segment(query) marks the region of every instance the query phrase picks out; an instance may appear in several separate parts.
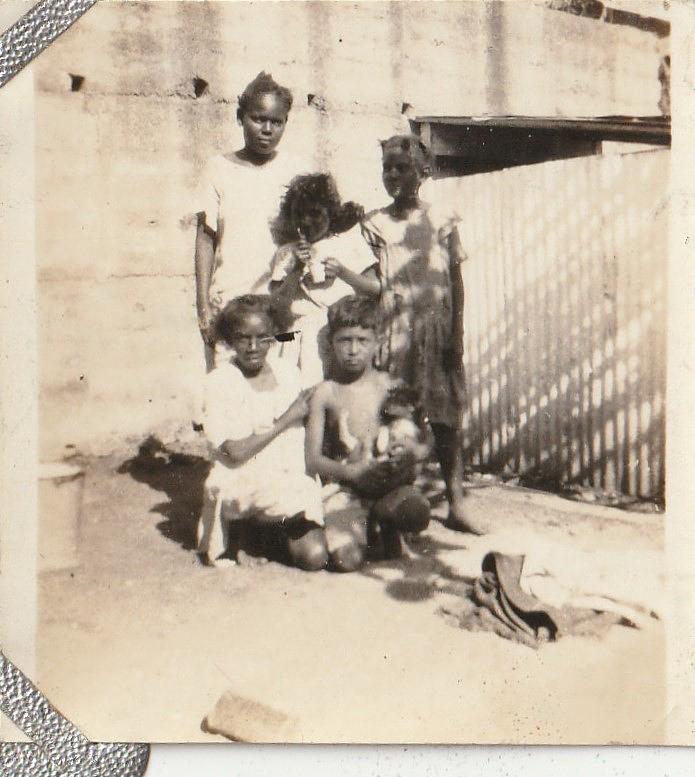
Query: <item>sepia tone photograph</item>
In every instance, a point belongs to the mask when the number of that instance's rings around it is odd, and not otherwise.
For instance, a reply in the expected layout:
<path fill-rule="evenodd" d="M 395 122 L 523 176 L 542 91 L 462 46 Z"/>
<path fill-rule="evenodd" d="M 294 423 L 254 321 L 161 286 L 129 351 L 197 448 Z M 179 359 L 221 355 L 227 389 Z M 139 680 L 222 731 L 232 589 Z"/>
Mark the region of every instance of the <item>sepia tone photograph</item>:
<path fill-rule="evenodd" d="M 35 352 L 38 406 L 36 561 L 35 683 L 93 742 L 660 744 L 667 741 L 666 566 L 666 377 L 671 129 L 671 19 L 667 4 L 653 0 L 522 0 L 518 2 L 273 2 L 110 0 L 97 3 L 21 74 L 32 110 L 36 331 L 28 340 Z"/>

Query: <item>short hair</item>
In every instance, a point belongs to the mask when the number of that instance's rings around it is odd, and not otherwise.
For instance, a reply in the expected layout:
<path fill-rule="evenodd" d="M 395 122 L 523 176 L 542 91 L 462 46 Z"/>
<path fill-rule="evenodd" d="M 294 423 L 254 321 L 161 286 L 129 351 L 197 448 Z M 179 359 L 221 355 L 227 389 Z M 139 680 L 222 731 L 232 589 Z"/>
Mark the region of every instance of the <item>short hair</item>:
<path fill-rule="evenodd" d="M 411 134 L 404 134 L 402 135 L 394 135 L 386 140 L 380 141 L 383 155 L 389 151 L 395 151 L 408 154 L 418 166 L 422 173 L 427 169 L 431 171 L 433 164 L 433 157 L 428 147 L 418 136 Z"/>
<path fill-rule="evenodd" d="M 413 388 L 407 384 L 398 384 L 389 388 L 387 395 L 383 403 L 381 410 L 382 419 L 386 421 L 390 419 L 403 417 L 410 418 L 414 417 L 420 408 L 420 398 L 418 392 Z"/>
<path fill-rule="evenodd" d="M 281 202 L 279 212 L 271 227 L 275 243 L 282 244 L 298 238 L 293 222 L 293 214 L 304 206 L 317 204 L 326 208 L 329 216 L 329 226 L 331 233 L 338 234 L 349 230 L 364 217 L 364 208 L 352 202 L 342 203 L 334 178 L 328 173 L 315 173 L 295 176 L 290 182 Z"/>
<path fill-rule="evenodd" d="M 373 330 L 375 334 L 379 332 L 381 323 L 379 312 L 379 306 L 377 301 L 365 295 L 348 295 L 333 303 L 328 310 L 328 324 L 329 334 L 334 335 L 339 329 L 354 327 Z"/>
<path fill-rule="evenodd" d="M 277 83 L 273 78 L 271 74 L 262 71 L 248 84 L 242 93 L 238 98 L 238 106 L 237 115 L 240 119 L 248 111 L 254 99 L 262 95 L 269 94 L 276 95 L 280 100 L 284 102 L 288 113 L 292 109 L 293 99 L 291 91 L 287 88 Z"/>
<path fill-rule="evenodd" d="M 271 308 L 271 298 L 267 295 L 258 295 L 248 294 L 234 298 L 228 302 L 218 315 L 215 324 L 215 331 L 216 337 L 229 344 L 233 338 L 242 320 L 249 315 L 263 315 L 267 317 L 274 329 L 275 323 Z"/>

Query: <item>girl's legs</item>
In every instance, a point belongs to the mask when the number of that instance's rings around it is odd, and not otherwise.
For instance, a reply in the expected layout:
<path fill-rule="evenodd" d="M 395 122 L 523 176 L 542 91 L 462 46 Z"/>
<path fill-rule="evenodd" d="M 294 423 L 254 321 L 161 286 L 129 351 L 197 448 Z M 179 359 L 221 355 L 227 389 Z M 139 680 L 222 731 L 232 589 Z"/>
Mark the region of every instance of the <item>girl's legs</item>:
<path fill-rule="evenodd" d="M 485 530 L 465 515 L 464 505 L 465 491 L 463 487 L 463 456 L 461 434 L 457 429 L 443 424 L 433 423 L 431 425 L 435 441 L 435 450 L 446 486 L 447 497 L 450 507 L 449 516 L 445 525 L 454 530 L 476 534 L 484 534 Z"/>
<path fill-rule="evenodd" d="M 219 494 L 211 492 L 206 487 L 203 502 L 203 506 L 197 529 L 197 552 L 210 563 L 214 564 L 216 560 L 224 554 L 227 548 L 228 540 L 228 525 L 222 514 L 222 500 Z"/>

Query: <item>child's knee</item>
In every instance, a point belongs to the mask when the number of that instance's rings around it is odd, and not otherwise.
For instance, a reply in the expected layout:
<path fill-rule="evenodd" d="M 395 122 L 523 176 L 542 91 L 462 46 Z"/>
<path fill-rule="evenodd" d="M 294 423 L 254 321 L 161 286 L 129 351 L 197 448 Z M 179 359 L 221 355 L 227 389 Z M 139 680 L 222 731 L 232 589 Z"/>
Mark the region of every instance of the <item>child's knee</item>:
<path fill-rule="evenodd" d="M 402 532 L 420 532 L 425 530 L 429 524 L 431 510 L 429 502 L 416 487 L 408 486 L 402 486 L 376 502 L 373 508 L 372 515 L 373 519 L 386 524 Z"/>
<path fill-rule="evenodd" d="M 329 555 L 325 540 L 323 530 L 316 528 L 308 532 L 302 537 L 298 539 L 289 539 L 288 544 L 289 554 L 293 564 L 304 571 L 318 571 L 326 567 L 329 559 Z"/>
<path fill-rule="evenodd" d="M 366 556 L 366 549 L 360 544 L 354 541 L 345 544 L 331 552 L 331 561 L 334 571 L 347 573 L 356 571 L 363 566 Z"/>

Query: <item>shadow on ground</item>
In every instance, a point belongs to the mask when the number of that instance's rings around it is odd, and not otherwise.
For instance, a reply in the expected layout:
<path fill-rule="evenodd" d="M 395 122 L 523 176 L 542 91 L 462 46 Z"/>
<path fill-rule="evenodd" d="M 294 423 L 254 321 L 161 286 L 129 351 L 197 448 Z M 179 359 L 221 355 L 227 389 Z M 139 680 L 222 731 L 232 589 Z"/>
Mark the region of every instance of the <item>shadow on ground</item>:
<path fill-rule="evenodd" d="M 385 583 L 385 592 L 395 600 L 403 602 L 413 602 L 426 600 L 443 593 L 467 596 L 472 588 L 473 578 L 459 574 L 456 570 L 441 560 L 439 553 L 462 550 L 462 544 L 452 544 L 442 541 L 429 533 L 408 537 L 408 552 L 402 558 L 372 562 L 361 569 L 360 573 L 365 576 Z"/>
<path fill-rule="evenodd" d="M 186 551 L 196 548 L 196 528 L 203 502 L 203 487 L 210 468 L 210 463 L 203 457 L 170 451 L 161 441 L 154 437 L 148 437 L 139 447 L 137 454 L 123 463 L 118 469 L 119 474 L 129 474 L 133 479 L 167 495 L 168 500 L 154 505 L 150 512 L 161 514 L 165 519 L 156 525 L 164 537 L 181 544 Z"/>

